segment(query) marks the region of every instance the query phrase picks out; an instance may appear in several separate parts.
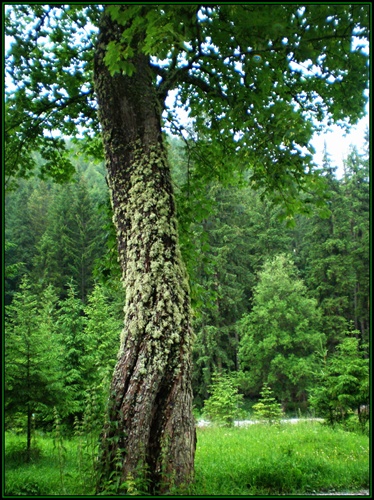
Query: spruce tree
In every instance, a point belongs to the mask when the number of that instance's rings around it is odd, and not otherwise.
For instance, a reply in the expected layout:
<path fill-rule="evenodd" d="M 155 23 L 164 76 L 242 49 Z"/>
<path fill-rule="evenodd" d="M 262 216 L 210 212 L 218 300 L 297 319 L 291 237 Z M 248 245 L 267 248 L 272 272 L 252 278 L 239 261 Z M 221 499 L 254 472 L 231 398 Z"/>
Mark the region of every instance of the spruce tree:
<path fill-rule="evenodd" d="M 33 293 L 29 280 L 25 276 L 19 290 L 15 294 L 12 304 L 6 308 L 5 361 L 5 408 L 8 416 L 14 416 L 17 412 L 26 418 L 26 432 L 27 436 L 26 447 L 30 454 L 31 443 L 32 419 L 36 420 L 37 424 L 41 425 L 42 420 L 51 419 L 54 406 L 61 407 L 65 405 L 62 377 L 61 348 L 57 338 L 56 325 L 54 320 L 57 298 L 51 287 L 47 288 L 41 297 Z"/>
<path fill-rule="evenodd" d="M 279 423 L 283 415 L 283 412 L 280 404 L 276 400 L 273 394 L 271 387 L 266 383 L 264 383 L 260 392 L 261 396 L 259 400 L 252 408 L 254 411 L 254 417 L 271 424 Z"/>
<path fill-rule="evenodd" d="M 317 374 L 317 381 L 311 392 L 310 402 L 317 415 L 324 418 L 327 423 L 332 426 L 338 423 L 346 423 L 348 419 L 356 413 L 358 417 L 360 425 L 364 427 L 369 418 L 369 374 L 368 345 L 360 345 L 360 332 L 349 327 L 345 333 L 345 338 L 337 346 L 335 352 L 324 357 L 323 362 Z"/>
<path fill-rule="evenodd" d="M 95 266 L 95 261 L 101 259 L 103 255 L 103 235 L 101 229 L 104 221 L 89 193 L 85 181 L 78 177 L 77 182 L 55 188 L 55 194 L 48 215 L 48 224 L 45 231 L 37 244 L 37 254 L 34 259 L 34 273 L 44 285 L 52 283 L 59 292 L 61 298 L 66 298 L 68 291 L 68 282 L 72 280 L 77 284 L 81 300 L 85 302 L 89 293 L 92 289 L 93 283 L 93 270 Z"/>
<path fill-rule="evenodd" d="M 108 396 L 109 383 L 113 372 L 118 351 L 118 344 L 122 327 L 122 318 L 108 292 L 103 286 L 97 284 L 88 298 L 87 303 L 84 308 L 84 312 L 86 316 L 84 331 L 86 359 L 88 365 L 85 369 L 87 376 L 86 381 L 90 389 L 96 391 L 101 399 L 101 405 L 103 410 L 105 401 Z"/>
<path fill-rule="evenodd" d="M 314 383 L 313 369 L 317 361 L 315 352 L 326 340 L 320 329 L 321 319 L 316 300 L 310 297 L 304 283 L 298 276 L 297 269 L 290 256 L 282 254 L 266 262 L 259 276 L 259 282 L 255 288 L 251 313 L 243 317 L 239 324 L 240 338 L 239 358 L 247 385 L 247 391 L 253 397 L 257 397 L 265 381 L 271 385 L 276 397 L 285 405 L 295 403 L 306 403 L 309 388 Z"/>
<path fill-rule="evenodd" d="M 60 341 L 62 348 L 62 362 L 64 386 L 66 394 L 66 400 L 68 403 L 61 414 L 67 424 L 72 427 L 75 417 L 81 417 L 84 411 L 86 398 L 86 392 L 89 387 L 89 383 L 91 360 L 91 355 L 89 351 L 89 343 L 91 339 L 86 337 L 84 331 L 86 320 L 84 313 L 84 306 L 81 300 L 78 296 L 76 286 L 71 282 L 68 286 L 68 294 L 66 299 L 61 300 L 57 323 Z"/>
<path fill-rule="evenodd" d="M 215 372 L 212 377 L 212 383 L 209 388 L 209 398 L 204 401 L 203 415 L 215 424 L 226 427 L 232 427 L 235 420 L 240 418 L 244 415 L 241 407 L 243 400 L 243 395 L 239 393 L 237 385 L 233 377 L 225 373 L 221 373 Z"/>
<path fill-rule="evenodd" d="M 336 179 L 330 159 L 325 155 L 324 168 L 330 188 L 330 215 L 323 219 L 315 215 L 308 220 L 298 218 L 298 224 L 295 230 L 295 259 L 302 272 L 303 277 L 310 291 L 317 300 L 322 312 L 323 330 L 327 336 L 328 347 L 331 353 L 344 338 L 347 322 L 353 322 L 355 328 L 360 331 L 363 343 L 368 341 L 369 292 L 369 177 L 367 155 L 359 155 L 354 148 L 345 162 L 345 172 L 342 179 Z"/>

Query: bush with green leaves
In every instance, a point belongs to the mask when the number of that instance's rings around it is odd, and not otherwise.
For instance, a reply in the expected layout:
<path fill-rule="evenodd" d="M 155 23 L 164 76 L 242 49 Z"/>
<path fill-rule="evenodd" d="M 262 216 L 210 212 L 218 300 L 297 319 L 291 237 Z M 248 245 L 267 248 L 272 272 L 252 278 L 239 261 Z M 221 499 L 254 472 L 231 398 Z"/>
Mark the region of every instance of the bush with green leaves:
<path fill-rule="evenodd" d="M 204 401 L 203 415 L 211 421 L 216 424 L 227 427 L 233 426 L 235 420 L 238 419 L 243 418 L 244 413 L 241 407 L 243 400 L 243 395 L 238 393 L 238 387 L 233 377 L 227 374 L 219 374 L 215 373 L 212 378 L 212 383 L 209 390 L 210 396 L 208 399 Z"/>

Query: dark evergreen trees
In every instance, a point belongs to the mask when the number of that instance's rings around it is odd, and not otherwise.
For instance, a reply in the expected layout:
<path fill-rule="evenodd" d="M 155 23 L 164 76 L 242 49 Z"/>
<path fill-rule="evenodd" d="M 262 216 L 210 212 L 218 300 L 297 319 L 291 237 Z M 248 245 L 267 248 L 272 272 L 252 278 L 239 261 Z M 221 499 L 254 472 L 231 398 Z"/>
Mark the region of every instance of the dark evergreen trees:
<path fill-rule="evenodd" d="M 84 308 L 86 319 L 84 328 L 85 348 L 87 355 L 87 365 L 85 369 L 85 381 L 89 389 L 95 391 L 101 396 L 101 406 L 104 411 L 107 398 L 110 382 L 115 364 L 118 351 L 118 345 L 123 324 L 121 311 L 109 290 L 111 289 L 98 284 L 96 284 Z M 122 297 L 121 305 L 124 302 Z"/>
<path fill-rule="evenodd" d="M 207 194 L 212 214 L 207 217 L 203 224 L 206 238 L 205 243 L 206 247 L 201 257 L 197 281 L 205 292 L 203 304 L 196 308 L 197 314 L 195 321 L 196 339 L 194 353 L 194 387 L 195 401 L 199 406 L 207 396 L 207 388 L 210 384 L 212 374 L 216 371 L 239 369 L 238 351 L 239 343 L 237 323 L 243 315 L 250 312 L 253 289 L 257 282 L 257 274 L 266 260 L 281 252 L 288 252 L 291 248 L 291 240 L 285 224 L 280 219 L 280 209 L 261 199 L 259 193 L 251 189 L 237 186 L 224 187 L 214 183 Z M 204 259 L 209 262 L 204 265 Z"/>
<path fill-rule="evenodd" d="M 5 277 L 5 301 L 7 305 L 11 302 L 13 293 L 18 289 L 24 273 L 31 273 L 33 269 L 33 260 L 37 253 L 37 245 L 47 226 L 48 207 L 50 202 L 50 191 L 48 186 L 35 180 L 30 181 L 21 181 L 17 190 L 6 194 L 4 203 L 5 213 L 5 237 L 7 244 L 5 251 L 5 265 L 10 269 L 8 266 L 13 266 L 13 270 L 10 276 L 7 271 Z"/>
<path fill-rule="evenodd" d="M 337 347 L 335 353 L 326 355 L 321 366 L 321 370 L 317 372 L 317 382 L 311 393 L 310 401 L 317 414 L 325 419 L 330 426 L 339 423 L 347 423 L 348 419 L 356 413 L 363 429 L 369 418 L 369 366 L 367 345 L 360 345 L 359 334 L 358 330 L 349 330 L 345 332 L 345 337 Z"/>
<path fill-rule="evenodd" d="M 324 219 L 314 216 L 308 220 L 299 218 L 295 231 L 295 258 L 309 289 L 317 299 L 323 315 L 323 330 L 327 336 L 328 348 L 333 351 L 335 347 L 344 337 L 347 326 L 351 321 L 361 333 L 362 342 L 368 342 L 369 293 L 369 177 L 367 155 L 360 155 L 354 148 L 345 162 L 346 168 L 342 179 L 336 179 L 329 158 L 325 157 L 324 171 L 330 187 L 330 216 Z"/>
<path fill-rule="evenodd" d="M 354 328 L 360 332 L 361 340 L 365 345 L 369 340 L 370 316 L 370 209 L 369 150 L 367 144 L 367 150 L 361 155 L 354 146 L 345 162 L 345 172 L 342 182 L 342 197 L 346 202 L 345 211 L 346 225 L 345 232 L 348 243 L 349 260 L 354 272 L 351 289 L 347 290 L 349 309 L 347 316 L 348 321 L 353 322 Z"/>
<path fill-rule="evenodd" d="M 86 319 L 83 313 L 83 302 L 77 295 L 76 288 L 73 283 L 68 284 L 67 297 L 60 304 L 57 324 L 62 350 L 62 357 L 61 357 L 64 386 L 66 393 L 65 400 L 67 403 L 61 416 L 65 418 L 72 427 L 75 416 L 81 417 L 84 411 L 86 396 L 86 392 L 89 387 L 90 363 L 87 359 L 90 344 L 93 340 L 86 336 L 84 331 Z"/>
<path fill-rule="evenodd" d="M 93 286 L 93 271 L 96 260 L 100 260 L 104 253 L 103 245 L 104 237 L 102 229 L 104 220 L 88 191 L 85 181 L 81 178 L 75 183 L 60 187 L 56 190 L 48 211 L 48 224 L 43 234 L 36 245 L 37 253 L 34 259 L 34 274 L 40 283 L 50 283 L 54 285 L 63 299 L 67 296 L 68 282 L 72 279 L 78 287 L 81 300 L 85 302 Z"/>

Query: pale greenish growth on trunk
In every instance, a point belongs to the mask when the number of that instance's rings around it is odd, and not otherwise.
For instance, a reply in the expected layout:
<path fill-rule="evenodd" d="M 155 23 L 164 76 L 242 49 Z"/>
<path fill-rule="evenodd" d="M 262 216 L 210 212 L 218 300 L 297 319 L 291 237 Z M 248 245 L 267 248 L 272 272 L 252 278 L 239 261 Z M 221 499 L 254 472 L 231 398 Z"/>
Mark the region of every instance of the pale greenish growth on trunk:
<path fill-rule="evenodd" d="M 136 70 L 131 76 L 122 73 L 110 74 L 104 60 L 105 49 L 122 31 L 109 17 L 104 15 L 95 58 L 95 86 L 98 99 L 111 198 L 117 235 L 119 258 L 126 292 L 125 317 L 117 363 L 112 380 L 107 424 L 103 430 L 100 465 L 100 483 L 97 488 L 98 493 L 105 491 L 106 483 L 112 481 L 114 472 L 119 482 L 115 493 L 127 493 L 127 486 L 122 484 L 130 478 L 148 481 L 144 490 L 152 494 L 169 491 L 175 485 L 188 484 L 192 478 L 195 448 L 195 426 L 192 410 L 191 366 L 192 334 L 188 279 L 179 247 L 175 204 L 170 172 L 162 136 L 160 99 L 155 89 L 148 58 L 141 54 L 134 56 L 133 63 Z"/>
<path fill-rule="evenodd" d="M 130 178 L 127 204 L 119 209 L 114 208 L 114 222 L 122 218 L 131 219 L 131 228 L 127 235 L 122 235 L 121 230 L 117 230 L 117 236 L 126 238 L 127 253 L 125 257 L 126 269 L 123 276 L 126 292 L 125 323 L 129 327 L 126 335 L 130 334 L 134 339 L 146 330 L 156 342 L 168 328 L 172 331 L 166 342 L 166 353 L 170 344 L 179 341 L 181 324 L 184 314 L 180 307 L 185 302 L 185 295 L 189 293 L 188 281 L 178 244 L 177 224 L 176 217 L 171 214 L 170 205 L 174 203 L 171 193 L 163 192 L 160 196 L 159 189 L 159 175 L 153 175 L 152 166 L 157 165 L 162 168 L 167 161 L 155 151 L 146 155 L 139 152 L 134 154 L 135 160 L 132 165 L 133 172 Z M 153 328 L 154 318 L 150 317 L 149 304 L 152 294 L 156 294 L 159 299 L 153 315 L 160 315 L 165 311 L 173 318 L 173 324 L 168 325 L 167 315 L 163 318 L 157 328 Z M 166 237 L 170 240 L 172 247 L 162 240 Z M 126 339 L 122 336 L 122 346 Z M 134 317 L 135 321 L 130 320 Z"/>
<path fill-rule="evenodd" d="M 192 413 L 191 358 L 193 335 L 190 323 L 191 316 L 188 279 L 178 243 L 177 223 L 169 168 L 162 148 L 152 147 L 145 152 L 140 144 L 135 144 L 132 155 L 131 171 L 126 187 L 122 184 L 123 192 L 119 193 L 117 179 L 111 179 L 110 186 L 116 192 L 116 203 L 113 203 L 114 217 L 119 242 L 125 241 L 125 245 L 119 245 L 119 258 L 123 271 L 123 280 L 126 291 L 125 320 L 121 338 L 121 345 L 112 384 L 113 399 L 110 410 L 110 419 L 119 421 L 120 434 L 117 451 L 123 449 L 123 465 L 120 475 L 123 482 L 129 477 L 139 478 L 139 473 L 153 482 L 150 491 L 168 491 L 174 481 L 176 485 L 187 484 L 192 479 L 195 442 L 194 422 Z M 113 436 L 107 429 L 105 438 L 109 443 Z"/>

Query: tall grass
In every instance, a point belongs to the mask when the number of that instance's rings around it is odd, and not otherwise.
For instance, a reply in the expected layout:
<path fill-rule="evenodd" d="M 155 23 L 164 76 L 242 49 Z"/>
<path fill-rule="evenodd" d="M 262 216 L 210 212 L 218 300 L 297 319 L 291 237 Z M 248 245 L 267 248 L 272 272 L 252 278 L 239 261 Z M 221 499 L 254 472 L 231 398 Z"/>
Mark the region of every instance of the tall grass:
<path fill-rule="evenodd" d="M 92 475 L 86 473 L 87 468 L 92 468 L 86 456 L 82 458 L 81 449 L 81 444 L 78 438 L 64 440 L 63 461 L 61 457 L 61 449 L 51 435 L 46 436 L 40 435 L 35 437 L 36 447 L 32 450 L 30 463 L 26 463 L 24 457 L 24 437 L 7 432 L 5 438 L 5 495 L 88 495 L 93 493 Z"/>
<path fill-rule="evenodd" d="M 296 494 L 330 491 L 356 491 L 369 488 L 369 440 L 366 436 L 338 429 L 332 429 L 315 422 L 276 425 L 275 426 L 258 424 L 243 428 L 237 427 L 229 429 L 215 428 L 198 428 L 198 438 L 195 465 L 195 482 L 188 492 L 191 495 L 273 495 Z M 89 453 L 82 454 L 82 435 L 64 442 L 64 461 L 60 460 L 51 436 L 36 436 L 36 445 L 30 462 L 26 464 L 23 452 L 24 438 L 6 432 L 5 451 L 5 495 L 92 495 L 94 490 L 92 458 Z"/>
<path fill-rule="evenodd" d="M 332 429 L 315 422 L 301 422 L 296 424 L 285 423 L 275 426 L 257 424 L 244 428 L 237 427 L 232 429 L 202 428 L 198 434 L 198 443 L 195 464 L 196 475 L 195 494 L 204 495 L 268 495 L 306 493 L 326 491 L 351 491 L 369 487 L 369 455 L 368 438 L 362 435 L 347 432 L 340 429 Z"/>

